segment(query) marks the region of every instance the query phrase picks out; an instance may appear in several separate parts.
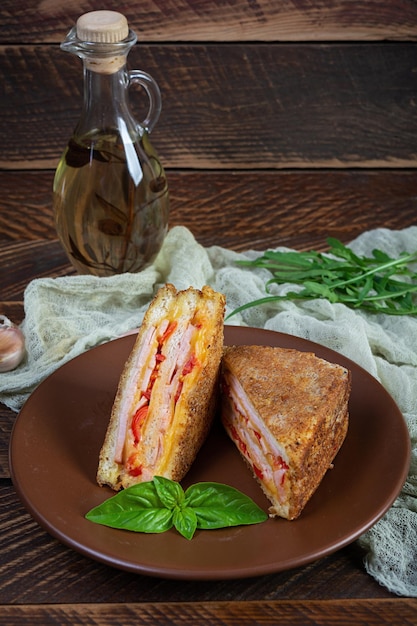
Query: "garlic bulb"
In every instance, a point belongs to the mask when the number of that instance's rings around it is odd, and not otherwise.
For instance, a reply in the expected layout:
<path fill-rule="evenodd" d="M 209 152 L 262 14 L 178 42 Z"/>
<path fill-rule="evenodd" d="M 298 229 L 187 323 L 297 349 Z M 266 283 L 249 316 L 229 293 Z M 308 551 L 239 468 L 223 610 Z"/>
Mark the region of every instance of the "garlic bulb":
<path fill-rule="evenodd" d="M 25 353 L 25 343 L 24 336 L 21 330 L 4 315 L 0 315 L 0 373 L 6 372 L 15 369 L 21 362 Z"/>

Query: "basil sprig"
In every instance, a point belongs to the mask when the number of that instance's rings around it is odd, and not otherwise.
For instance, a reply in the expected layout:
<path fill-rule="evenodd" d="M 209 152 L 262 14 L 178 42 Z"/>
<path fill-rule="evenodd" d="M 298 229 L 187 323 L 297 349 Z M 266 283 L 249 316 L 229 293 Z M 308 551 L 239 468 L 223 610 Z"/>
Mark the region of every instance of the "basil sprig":
<path fill-rule="evenodd" d="M 173 527 L 185 538 L 192 539 L 196 529 L 211 529 L 260 523 L 268 519 L 268 515 L 247 496 L 234 488 L 220 483 L 210 482 L 203 482 L 192 485 L 185 491 L 178 482 L 157 475 L 153 480 L 134 485 L 118 493 L 87 513 L 86 518 L 93 522 L 114 528 L 147 533 L 162 533 Z"/>

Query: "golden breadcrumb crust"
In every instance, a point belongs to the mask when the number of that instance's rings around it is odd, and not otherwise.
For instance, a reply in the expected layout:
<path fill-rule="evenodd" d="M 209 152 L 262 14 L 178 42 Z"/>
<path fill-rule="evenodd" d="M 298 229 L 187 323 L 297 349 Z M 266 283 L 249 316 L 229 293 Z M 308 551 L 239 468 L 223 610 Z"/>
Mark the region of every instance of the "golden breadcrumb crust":
<path fill-rule="evenodd" d="M 267 491 L 261 481 L 256 477 L 272 503 L 271 514 L 293 519 L 299 516 L 306 503 L 317 488 L 326 472 L 330 467 L 346 436 L 348 425 L 348 403 L 351 386 L 351 374 L 346 368 L 323 360 L 310 353 L 295 350 L 264 346 L 236 346 L 224 348 L 223 366 L 237 378 L 252 406 L 264 423 L 271 434 L 287 454 L 289 469 L 286 476 L 288 501 L 283 503 L 278 502 L 275 495 Z"/>

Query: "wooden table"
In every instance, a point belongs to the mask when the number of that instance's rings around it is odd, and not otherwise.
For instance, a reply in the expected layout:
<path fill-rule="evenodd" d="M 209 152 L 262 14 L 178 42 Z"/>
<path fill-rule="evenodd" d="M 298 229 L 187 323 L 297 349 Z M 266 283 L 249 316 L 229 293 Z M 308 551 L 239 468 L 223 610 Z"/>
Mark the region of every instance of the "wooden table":
<path fill-rule="evenodd" d="M 124 3 L 125 12 L 141 43 L 131 52 L 130 65 L 147 70 L 160 82 L 165 108 L 152 138 L 167 169 L 171 193 L 171 225 L 185 224 L 203 246 L 217 244 L 237 250 L 285 245 L 299 249 L 325 249 L 327 236 L 339 237 L 345 243 L 374 226 L 401 229 L 417 222 L 417 74 L 416 69 L 417 9 L 413 0 L 376 2 L 275 2 L 271 0 L 191 3 L 179 1 L 139 9 L 138 3 Z M 362 551 L 354 544 L 307 566 L 258 578 L 223 581 L 187 581 L 164 580 L 120 571 L 87 559 L 53 539 L 33 521 L 14 493 L 8 466 L 8 442 L 16 414 L 0 406 L 0 624 L 184 624 L 397 624 L 417 624 L 417 600 L 394 596 L 364 572 Z M 5 89 L 0 104 L 2 146 L 0 164 L 0 312 L 19 323 L 23 317 L 23 292 L 34 277 L 66 275 L 73 272 L 55 236 L 51 207 L 51 190 L 54 168 L 78 116 L 81 94 L 81 69 L 76 60 L 60 51 L 57 45 L 80 14 L 76 1 L 34 4 L 27 1 L 4 0 L 1 7 L 0 77 Z M 83 10 L 102 8 L 98 2 L 83 2 Z M 118 3 L 109 1 L 105 7 L 118 9 Z"/>

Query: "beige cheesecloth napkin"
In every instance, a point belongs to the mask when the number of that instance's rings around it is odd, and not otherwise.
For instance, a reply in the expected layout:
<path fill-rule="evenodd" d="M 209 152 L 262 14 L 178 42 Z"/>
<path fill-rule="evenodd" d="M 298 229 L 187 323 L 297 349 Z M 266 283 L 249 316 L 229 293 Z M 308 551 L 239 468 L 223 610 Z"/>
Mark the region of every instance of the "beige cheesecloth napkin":
<path fill-rule="evenodd" d="M 108 278 L 80 276 L 33 280 L 25 291 L 25 317 L 22 327 L 27 341 L 27 360 L 14 372 L 0 374 L 0 400 L 17 412 L 33 389 L 59 366 L 91 347 L 117 337 L 138 326 L 151 299 L 160 285 L 170 282 L 180 289 L 192 286 L 200 288 L 206 283 L 227 296 L 227 314 L 240 305 L 266 295 L 264 286 L 269 274 L 265 269 L 252 270 L 236 266 L 235 259 L 258 257 L 259 252 L 238 253 L 219 247 L 203 248 L 185 227 L 175 227 L 168 234 L 155 263 L 140 274 L 126 274 Z M 399 497 L 384 517 L 359 540 L 366 553 L 365 565 L 368 572 L 391 591 L 400 595 L 417 596 L 417 318 L 369 314 L 323 300 L 301 302 L 281 301 L 248 310 L 231 318 L 229 324 L 264 328 L 296 335 L 321 344 L 339 352 L 357 363 L 377 378 L 392 396 L 401 410 L 408 425 L 412 444 L 412 461 L 407 481 Z M 417 251 L 417 226 L 400 231 L 378 229 L 364 233 L 350 245 L 356 253 L 369 256 L 373 248 L 380 248 L 395 257 L 403 251 Z M 283 286 L 276 289 L 279 294 L 289 287 Z"/>

